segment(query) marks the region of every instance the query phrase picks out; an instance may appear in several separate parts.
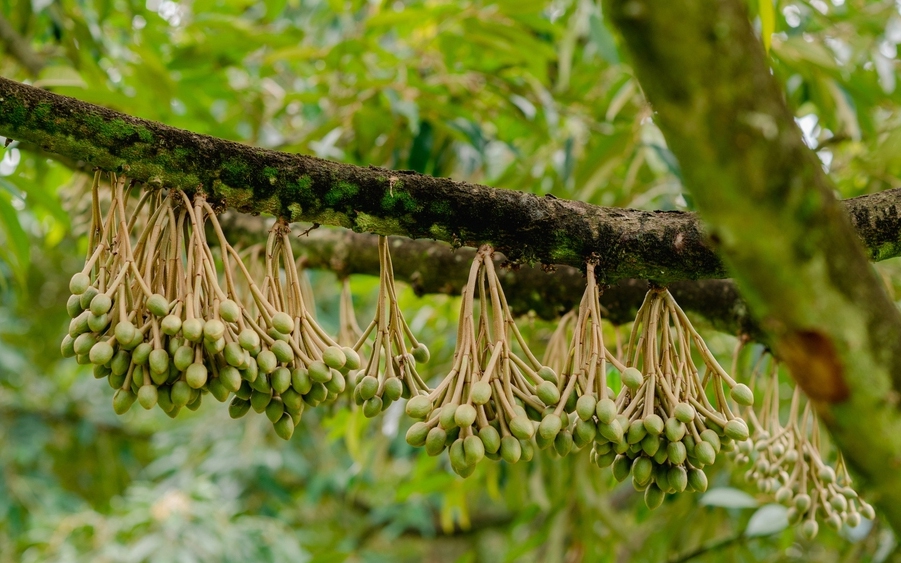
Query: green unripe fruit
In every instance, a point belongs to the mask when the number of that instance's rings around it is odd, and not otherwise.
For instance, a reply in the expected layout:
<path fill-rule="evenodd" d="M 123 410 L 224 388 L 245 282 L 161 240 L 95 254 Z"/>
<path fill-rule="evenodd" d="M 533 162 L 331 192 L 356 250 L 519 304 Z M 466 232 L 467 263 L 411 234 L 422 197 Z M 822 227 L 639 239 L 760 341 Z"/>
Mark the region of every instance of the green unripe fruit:
<path fill-rule="evenodd" d="M 343 367 L 347 370 L 355 370 L 361 368 L 361 360 L 358 353 L 352 348 L 348 347 L 342 347 L 341 350 L 343 352 L 345 359 L 345 363 Z"/>
<path fill-rule="evenodd" d="M 81 308 L 79 295 L 72 295 L 67 299 L 66 310 L 69 317 L 73 319 L 82 313 L 83 309 Z"/>
<path fill-rule="evenodd" d="M 411 354 L 416 363 L 422 364 L 428 362 L 430 358 L 430 353 L 428 347 L 423 343 L 418 343 L 411 352 Z"/>
<path fill-rule="evenodd" d="M 225 325 L 221 320 L 213 318 L 205 322 L 203 330 L 203 335 L 204 339 L 210 342 L 214 342 L 224 337 L 225 331 Z"/>
<path fill-rule="evenodd" d="M 197 390 L 191 390 L 194 392 L 191 397 L 191 398 L 186 406 L 189 410 L 194 411 L 198 410 L 202 403 L 203 395 Z"/>
<path fill-rule="evenodd" d="M 99 365 L 104 365 L 110 362 L 114 354 L 114 348 L 107 342 L 103 341 L 95 344 L 89 351 L 89 357 L 92 364 Z"/>
<path fill-rule="evenodd" d="M 658 436 L 664 431 L 664 423 L 662 419 L 659 415 L 652 413 L 643 420 L 643 425 L 649 435 Z"/>
<path fill-rule="evenodd" d="M 693 421 L 696 415 L 696 411 L 690 404 L 682 402 L 683 403 L 678 403 L 674 409 L 673 416 L 679 421 L 687 424 Z"/>
<path fill-rule="evenodd" d="M 243 369 L 240 369 L 243 379 L 251 383 L 252 383 L 258 378 L 259 374 L 259 369 L 255 358 L 245 356 L 246 363 Z"/>
<path fill-rule="evenodd" d="M 250 403 L 255 412 L 260 413 L 264 412 L 272 399 L 271 392 L 265 392 L 257 390 L 253 390 L 250 400 Z"/>
<path fill-rule="evenodd" d="M 169 359 L 169 355 L 166 350 L 160 349 L 154 349 L 149 353 L 148 360 L 151 373 L 160 374 L 165 374 L 168 378 Z"/>
<path fill-rule="evenodd" d="M 475 435 L 470 435 L 465 438 L 463 442 L 464 456 L 467 465 L 474 465 L 480 462 L 485 456 L 485 448 L 483 443 L 479 436 Z"/>
<path fill-rule="evenodd" d="M 633 462 L 627 457 L 623 455 L 617 455 L 614 459 L 612 466 L 612 471 L 615 478 L 618 482 L 622 482 L 629 476 Z"/>
<path fill-rule="evenodd" d="M 160 328 L 163 334 L 170 336 L 174 336 L 178 334 L 182 327 L 182 321 L 179 316 L 172 314 L 167 314 L 162 320 L 160 324 Z"/>
<path fill-rule="evenodd" d="M 538 432 L 541 437 L 546 440 L 553 440 L 562 429 L 562 421 L 560 416 L 552 413 L 544 417 L 539 425 Z"/>
<path fill-rule="evenodd" d="M 672 467 L 668 470 L 667 477 L 671 489 L 675 489 L 675 492 L 684 492 L 688 485 L 688 476 L 687 472 L 682 466 L 677 465 Z"/>
<path fill-rule="evenodd" d="M 328 393 L 327 390 L 323 384 L 316 382 L 318 383 L 313 383 L 310 390 L 305 396 L 314 401 L 320 403 L 326 399 Z"/>
<path fill-rule="evenodd" d="M 281 394 L 282 401 L 285 407 L 285 410 L 292 413 L 301 413 L 304 408 L 304 403 L 300 394 L 292 388 L 290 388 Z"/>
<path fill-rule="evenodd" d="M 118 389 L 115 393 L 113 399 L 113 409 L 116 414 L 121 415 L 128 411 L 136 400 L 136 396 L 129 391 Z"/>
<path fill-rule="evenodd" d="M 98 317 L 108 313 L 112 306 L 112 299 L 104 293 L 98 293 L 91 301 L 89 308 L 92 314 Z"/>
<path fill-rule="evenodd" d="M 478 435 L 484 446 L 485 451 L 492 454 L 497 453 L 499 450 L 501 442 L 501 437 L 497 429 L 489 425 L 480 429 Z"/>
<path fill-rule="evenodd" d="M 109 323 L 109 316 L 105 314 L 98 316 L 92 315 L 92 313 L 88 315 L 88 322 L 87 320 L 88 327 L 92 332 L 101 333 L 105 332 L 105 330 Z"/>
<path fill-rule="evenodd" d="M 679 442 L 685 435 L 687 430 L 685 424 L 673 417 L 667 419 L 664 429 L 665 435 L 668 440 L 672 442 Z"/>
<path fill-rule="evenodd" d="M 250 382 L 250 387 L 255 390 L 266 393 L 271 393 L 271 387 L 269 377 L 261 373 L 253 382 Z"/>
<path fill-rule="evenodd" d="M 223 386 L 221 380 L 217 377 L 210 379 L 208 383 L 207 388 L 217 401 L 222 402 L 226 401 L 231 393 Z"/>
<path fill-rule="evenodd" d="M 131 363 L 131 356 L 127 351 L 119 350 L 113 357 L 110 363 L 110 367 L 112 372 L 118 375 L 125 374 L 127 371 Z"/>
<path fill-rule="evenodd" d="M 381 398 L 376 396 L 374 396 L 364 402 L 363 409 L 364 416 L 368 418 L 373 418 L 381 412 L 383 405 Z"/>
<path fill-rule="evenodd" d="M 645 490 L 644 497 L 645 503 L 648 508 L 652 510 L 658 508 L 662 504 L 665 497 L 665 492 L 660 489 L 656 484 L 652 484 Z"/>
<path fill-rule="evenodd" d="M 416 422 L 407 431 L 406 439 L 408 444 L 416 448 L 424 446 L 429 434 L 429 425 L 424 422 Z M 445 444 L 442 440 L 442 446 Z"/>
<path fill-rule="evenodd" d="M 661 442 L 660 437 L 649 434 L 644 437 L 641 443 L 641 449 L 649 456 L 653 457 L 657 452 L 660 448 Z"/>
<path fill-rule="evenodd" d="M 278 365 L 278 361 L 274 353 L 269 350 L 263 350 L 257 355 L 256 360 L 259 371 L 264 374 L 268 374 L 274 371 Z"/>
<path fill-rule="evenodd" d="M 243 366 L 245 361 L 245 352 L 237 342 L 231 342 L 226 344 L 223 350 L 223 356 L 227 364 L 234 367 L 239 368 Z"/>
<path fill-rule="evenodd" d="M 667 448 L 663 446 L 663 441 L 661 441 L 661 445 L 656 452 L 653 457 L 654 462 L 658 464 L 664 464 L 668 459 Z"/>
<path fill-rule="evenodd" d="M 544 450 L 552 446 L 554 442 L 555 437 L 551 438 L 545 438 L 539 433 L 535 435 L 535 442 L 537 446 L 540 450 Z"/>
<path fill-rule="evenodd" d="M 289 440 L 293 434 L 295 426 L 294 422 L 291 416 L 287 414 L 283 414 L 273 425 L 276 434 L 281 438 L 285 440 Z"/>
<path fill-rule="evenodd" d="M 618 419 L 615 419 L 608 423 L 601 422 L 598 426 L 598 431 L 604 438 L 613 443 L 621 443 L 625 445 L 629 445 L 624 439 L 624 434 L 623 429 Z"/>
<path fill-rule="evenodd" d="M 742 419 L 733 419 L 728 422 L 724 428 L 725 435 L 733 440 L 740 441 L 747 440 L 749 436 L 749 431 L 747 426 Z"/>
<path fill-rule="evenodd" d="M 827 484 L 831 484 L 835 481 L 836 477 L 834 470 L 828 466 L 824 466 L 819 470 L 818 475 L 821 481 Z"/>
<path fill-rule="evenodd" d="M 644 377 L 638 369 L 634 367 L 630 367 L 623 370 L 621 377 L 623 385 L 633 391 L 637 390 L 641 385 L 643 383 Z"/>
<path fill-rule="evenodd" d="M 630 423 L 626 439 L 629 444 L 635 444 L 641 442 L 647 435 L 647 430 L 641 419 L 636 419 Z"/>
<path fill-rule="evenodd" d="M 708 428 L 701 432 L 700 436 L 703 441 L 709 443 L 714 449 L 715 453 L 719 453 L 721 449 L 721 442 L 719 437 L 717 433 L 713 430 Z"/>
<path fill-rule="evenodd" d="M 332 374 L 331 370 L 322 360 L 318 360 L 311 363 L 308 367 L 309 375 L 313 382 L 324 383 L 332 378 Z M 366 376 L 376 381 L 376 392 L 377 390 L 378 380 L 372 376 Z M 371 383 L 367 383 L 367 386 L 371 386 Z M 364 394 L 364 398 L 368 398 L 365 393 Z M 371 396 L 375 395 L 374 391 Z"/>
<path fill-rule="evenodd" d="M 198 343 L 203 339 L 204 321 L 198 318 L 191 318 L 183 322 L 181 327 L 182 335 L 185 339 L 191 342 Z"/>
<path fill-rule="evenodd" d="M 169 303 L 163 295 L 159 294 L 153 294 L 147 299 L 146 306 L 151 313 L 158 317 L 163 317 L 168 314 Z"/>
<path fill-rule="evenodd" d="M 840 495 L 835 495 L 829 501 L 832 507 L 839 512 L 843 512 L 847 510 L 848 506 L 848 501 L 844 496 Z"/>
<path fill-rule="evenodd" d="M 869 520 L 875 520 L 875 511 L 871 505 L 861 500 L 860 503 L 860 507 L 859 511 L 861 516 Z"/>
<path fill-rule="evenodd" d="M 185 372 L 185 380 L 190 387 L 194 389 L 198 389 L 202 387 L 206 384 L 208 377 L 208 372 L 207 368 L 203 363 L 195 362 L 190 365 Z"/>
<path fill-rule="evenodd" d="M 552 383 L 556 386 L 558 379 L 557 375 L 553 369 L 547 366 L 542 366 L 537 372 L 538 376 L 545 381 Z"/>
<path fill-rule="evenodd" d="M 501 458 L 508 463 L 515 464 L 522 458 L 522 445 L 520 441 L 513 436 L 508 435 L 501 438 L 500 450 Z"/>
<path fill-rule="evenodd" d="M 96 287 L 90 286 L 80 295 L 79 304 L 83 310 L 87 310 L 89 308 L 91 300 L 100 292 Z"/>
<path fill-rule="evenodd" d="M 280 333 L 286 335 L 290 334 L 294 328 L 294 322 L 291 317 L 291 316 L 283 312 L 279 312 L 272 316 L 272 320 L 271 327 Z"/>
<path fill-rule="evenodd" d="M 737 384 L 731 389 L 730 394 L 731 398 L 738 404 L 744 406 L 752 406 L 754 402 L 754 396 L 752 391 L 747 385 L 741 384 Z"/>
<path fill-rule="evenodd" d="M 685 445 L 680 440 L 675 442 L 669 442 L 666 448 L 666 456 L 672 465 L 680 465 L 686 460 L 687 452 Z"/>
<path fill-rule="evenodd" d="M 808 540 L 813 540 L 816 536 L 818 532 L 818 523 L 813 519 L 807 519 L 802 525 L 800 529 L 800 534 L 804 539 Z"/>
<path fill-rule="evenodd" d="M 786 486 L 781 486 L 776 492 L 774 497 L 776 501 L 781 504 L 786 505 L 792 500 L 793 492 L 790 487 Z"/>
<path fill-rule="evenodd" d="M 433 406 L 432 402 L 427 395 L 417 395 L 408 401 L 405 407 L 405 411 L 407 415 L 414 419 L 425 419 L 432 410 Z"/>
<path fill-rule="evenodd" d="M 479 381 L 474 383 L 471 389 L 471 399 L 474 404 L 479 405 L 483 405 L 487 404 L 491 396 L 491 385 L 486 381 Z"/>
<path fill-rule="evenodd" d="M 281 395 L 283 393 L 291 386 L 292 379 L 291 378 L 291 371 L 285 367 L 279 367 L 274 370 L 270 376 L 270 383 L 273 390 Z"/>
<path fill-rule="evenodd" d="M 324 350 L 322 356 L 322 360 L 329 368 L 340 369 L 345 365 L 347 359 L 342 349 L 336 346 L 330 346 Z"/>
<path fill-rule="evenodd" d="M 236 396 L 231 401 L 228 408 L 229 416 L 234 419 L 237 419 L 245 416 L 251 407 L 251 405 L 249 401 Z"/>
<path fill-rule="evenodd" d="M 706 492 L 708 485 L 708 480 L 706 474 L 698 468 L 690 468 L 687 473 L 687 484 L 690 489 L 696 492 L 701 493 Z"/>
<path fill-rule="evenodd" d="M 112 372 L 111 369 L 103 365 L 99 365 L 95 364 L 92 369 L 94 378 L 98 379 L 102 379 L 110 376 Z"/>
<path fill-rule="evenodd" d="M 245 380 L 246 381 L 242 381 L 240 388 L 235 392 L 235 395 L 243 400 L 249 401 L 252 394 L 253 389 L 251 388 L 249 383 Z"/>
<path fill-rule="evenodd" d="M 436 426 L 429 430 L 425 443 L 426 452 L 430 456 L 435 456 L 440 454 L 444 449 L 447 438 L 447 434 L 445 430 L 438 426 Z"/>
<path fill-rule="evenodd" d="M 160 408 L 165 412 L 169 412 L 175 408 L 175 407 L 171 401 L 169 388 L 157 388 L 157 403 Z"/>
<path fill-rule="evenodd" d="M 265 412 L 268 419 L 273 423 L 277 422 L 281 418 L 285 411 L 283 402 L 281 398 L 273 396 L 265 407 Z"/>
<path fill-rule="evenodd" d="M 193 363 L 194 357 L 194 351 L 191 347 L 185 346 L 180 346 L 175 352 L 173 359 L 173 363 L 178 371 L 184 371 Z"/>
<path fill-rule="evenodd" d="M 88 318 L 91 312 L 85 311 L 70 321 L 68 333 L 72 338 L 76 338 L 89 330 L 88 325 Z"/>
<path fill-rule="evenodd" d="M 386 400 L 393 401 L 400 399 L 404 391 L 404 386 L 402 381 L 396 377 L 387 378 L 383 395 Z M 338 377 L 344 378 L 338 372 Z M 333 374 L 333 381 L 335 378 Z"/>
<path fill-rule="evenodd" d="M 447 403 L 440 408 L 439 415 L 439 425 L 446 430 L 449 430 L 453 428 L 457 428 L 456 421 L 456 410 L 458 406 L 456 403 Z"/>
<path fill-rule="evenodd" d="M 136 330 L 134 338 L 128 344 L 120 343 L 120 347 L 121 347 L 127 350 L 132 350 L 139 346 L 144 340 L 144 335 L 140 330 Z"/>
<path fill-rule="evenodd" d="M 186 382 L 182 381 L 178 381 L 173 384 L 170 393 L 170 397 L 174 405 L 178 407 L 184 407 L 189 403 L 192 397 L 192 390 Z"/>
<path fill-rule="evenodd" d="M 271 353 L 274 355 L 278 362 L 285 363 L 291 362 L 295 359 L 294 352 L 292 348 L 288 342 L 283 341 L 275 341 L 271 347 Z"/>
<path fill-rule="evenodd" d="M 241 309 L 234 300 L 226 299 L 219 304 L 219 314 L 224 321 L 232 323 L 237 322 L 241 315 Z"/>
<path fill-rule="evenodd" d="M 159 394 L 156 386 L 152 385 L 144 385 L 138 390 L 137 399 L 140 405 L 145 409 L 150 410 L 158 403 Z"/>
<path fill-rule="evenodd" d="M 528 440 L 532 438 L 534 434 L 534 428 L 531 421 L 525 416 L 521 415 L 517 415 L 509 421 L 509 428 L 511 433 L 517 438 L 521 440 Z"/>
<path fill-rule="evenodd" d="M 304 368 L 296 368 L 291 371 L 291 377 L 292 387 L 300 394 L 304 395 L 310 392 L 313 383 L 308 374 L 308 370 Z"/>
<path fill-rule="evenodd" d="M 281 333 L 273 328 L 270 328 L 265 331 L 267 335 L 274 340 L 281 341 L 287 341 L 290 339 L 290 335 Z"/>
<path fill-rule="evenodd" d="M 584 446 L 592 442 L 597 435 L 597 428 L 593 420 L 579 420 L 575 426 L 575 436 L 578 437 L 578 441 Z"/>
<path fill-rule="evenodd" d="M 239 343 L 242 348 L 253 353 L 261 344 L 260 337 L 256 331 L 250 328 L 246 328 L 239 333 L 238 340 Z"/>
<path fill-rule="evenodd" d="M 81 334 L 74 339 L 73 348 L 74 352 L 78 355 L 87 355 L 97 342 L 97 338 L 92 334 L 88 332 Z"/>
<path fill-rule="evenodd" d="M 91 283 L 90 277 L 86 274 L 80 272 L 73 275 L 69 283 L 69 291 L 75 295 L 82 295 L 90 287 Z"/>
<path fill-rule="evenodd" d="M 560 393 L 555 384 L 548 381 L 544 381 L 537 386 L 536 391 L 537 394 L 542 403 L 549 406 L 556 405 L 560 399 Z"/>
<path fill-rule="evenodd" d="M 811 497 L 805 493 L 802 493 L 795 496 L 793 504 L 796 509 L 802 514 L 806 512 L 810 508 L 811 504 Z"/>
<path fill-rule="evenodd" d="M 521 454 L 520 461 L 526 462 L 530 462 L 534 457 L 535 453 L 535 449 L 531 440 L 520 440 Z"/>
<path fill-rule="evenodd" d="M 554 445 L 555 449 L 560 456 L 564 457 L 572 451 L 574 443 L 573 437 L 569 430 L 564 430 L 558 433 L 554 439 Z"/>
<path fill-rule="evenodd" d="M 125 373 L 117 375 L 111 372 L 108 376 L 108 383 L 112 389 L 117 389 L 121 388 L 124 384 L 127 376 Z M 95 372 L 95 377 L 102 374 L 102 372 Z"/>
<path fill-rule="evenodd" d="M 368 400 L 374 397 L 378 391 L 379 383 L 377 378 L 370 375 L 368 375 L 361 379 L 357 386 L 361 397 L 364 401 Z M 312 377 L 312 370 L 311 375 Z"/>
<path fill-rule="evenodd" d="M 703 465 L 710 465 L 714 463 L 716 458 L 716 453 L 714 448 L 708 441 L 702 441 L 696 445 L 693 453 L 695 458 Z"/>
<path fill-rule="evenodd" d="M 653 462 L 648 458 L 644 456 L 640 456 L 635 458 L 632 463 L 631 470 L 633 477 L 637 483 L 642 484 L 649 483 L 653 469 Z"/>
<path fill-rule="evenodd" d="M 471 404 L 462 404 L 457 406 L 454 413 L 454 421 L 456 425 L 462 428 L 468 427 L 472 425 L 476 419 L 477 413 L 476 409 Z"/>
<path fill-rule="evenodd" d="M 597 401 L 593 395 L 584 395 L 579 398 L 576 404 L 576 414 L 581 420 L 586 421 L 594 415 L 596 409 Z"/>
<path fill-rule="evenodd" d="M 127 320 L 125 321 L 121 321 L 117 323 L 114 330 L 114 334 L 117 342 L 121 344 L 129 344 L 134 338 L 137 330 L 133 323 Z"/>
<path fill-rule="evenodd" d="M 613 464 L 617 456 L 615 452 L 611 451 L 606 453 L 599 453 L 595 460 L 596 465 L 600 468 L 604 468 L 609 467 Z"/>

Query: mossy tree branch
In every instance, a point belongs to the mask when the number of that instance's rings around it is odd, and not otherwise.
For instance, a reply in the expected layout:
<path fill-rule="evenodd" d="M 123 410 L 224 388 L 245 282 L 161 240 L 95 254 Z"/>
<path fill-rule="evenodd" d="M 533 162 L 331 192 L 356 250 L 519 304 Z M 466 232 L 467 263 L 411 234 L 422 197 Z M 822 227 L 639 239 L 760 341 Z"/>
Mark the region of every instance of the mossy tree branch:
<path fill-rule="evenodd" d="M 288 218 L 345 227 L 354 231 L 437 239 L 457 245 L 476 246 L 487 242 L 516 262 L 581 266 L 590 255 L 598 257 L 603 280 L 609 283 L 628 278 L 650 279 L 662 284 L 678 280 L 726 277 L 721 262 L 708 245 L 694 213 L 656 212 L 609 208 L 466 183 L 409 172 L 348 165 L 306 156 L 265 150 L 169 127 L 0 78 L 0 135 L 38 145 L 48 151 L 110 171 L 120 172 L 151 186 L 178 187 L 190 191 L 202 188 L 223 205 L 243 212 L 268 213 Z M 862 200 L 865 211 L 858 226 L 875 259 L 901 255 L 901 190 L 886 195 L 878 209 Z"/>
<path fill-rule="evenodd" d="M 606 0 L 608 12 L 623 36 L 639 81 L 656 112 L 654 116 L 681 165 L 686 186 L 690 189 L 720 253 L 775 350 L 813 402 L 851 465 L 867 480 L 884 514 L 896 530 L 901 530 L 901 420 L 897 402 L 901 388 L 901 315 L 869 266 L 861 246 L 815 155 L 807 148 L 767 62 L 766 55 L 749 22 L 746 5 L 738 0 Z"/>

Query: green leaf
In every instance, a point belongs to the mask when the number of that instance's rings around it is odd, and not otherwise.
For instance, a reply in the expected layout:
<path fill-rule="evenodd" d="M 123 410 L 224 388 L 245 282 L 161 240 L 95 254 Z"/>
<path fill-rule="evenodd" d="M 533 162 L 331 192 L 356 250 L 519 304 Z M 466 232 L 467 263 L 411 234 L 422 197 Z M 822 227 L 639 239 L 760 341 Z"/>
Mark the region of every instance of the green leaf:
<path fill-rule="evenodd" d="M 775 31 L 775 11 L 772 0 L 759 0 L 759 15 L 761 23 L 761 33 L 762 39 L 765 49 L 768 53 L 770 49 L 772 39 L 772 35 Z"/>
<path fill-rule="evenodd" d="M 771 535 L 786 529 L 789 525 L 787 518 L 787 508 L 779 504 L 771 503 L 760 507 L 751 517 L 744 532 L 745 537 L 753 537 Z"/>
<path fill-rule="evenodd" d="M 759 503 L 747 493 L 731 487 L 721 487 L 712 489 L 702 496 L 699 502 L 703 505 L 737 509 L 744 508 L 753 508 L 757 507 Z"/>

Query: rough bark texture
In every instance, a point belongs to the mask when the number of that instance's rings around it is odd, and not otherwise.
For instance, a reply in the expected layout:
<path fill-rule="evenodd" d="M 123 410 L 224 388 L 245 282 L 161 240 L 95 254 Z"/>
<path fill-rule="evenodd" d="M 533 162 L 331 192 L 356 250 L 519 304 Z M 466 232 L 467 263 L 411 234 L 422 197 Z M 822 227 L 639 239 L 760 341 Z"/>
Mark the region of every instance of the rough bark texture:
<path fill-rule="evenodd" d="M 575 267 L 560 266 L 550 270 L 535 266 L 512 266 L 503 254 L 495 253 L 495 263 L 509 304 L 514 314 L 523 315 L 532 312 L 544 319 L 554 319 L 577 306 L 585 289 L 585 275 Z M 468 265 L 476 255 L 473 249 L 455 249 L 444 243 L 391 237 L 390 246 L 396 279 L 408 283 L 417 295 L 436 294 L 459 295 L 468 279 Z M 306 266 L 313 269 L 329 269 L 340 277 L 356 274 L 378 276 L 378 236 L 322 228 L 313 230 L 298 239 L 295 252 L 306 257 Z M 696 280 L 676 282 L 669 285 L 669 289 L 682 308 L 707 320 L 713 328 L 727 333 L 759 336 L 759 332 L 732 280 Z M 605 318 L 617 325 L 632 321 L 649 287 L 646 280 L 626 279 L 604 287 L 601 297 Z M 231 234 L 237 230 L 250 231 L 257 237 L 263 225 L 249 224 L 254 218 L 230 214 L 224 218 L 224 226 Z"/>
<path fill-rule="evenodd" d="M 734 279 L 775 349 L 817 408 L 849 462 L 864 476 L 884 515 L 897 530 L 901 525 L 901 417 L 897 405 L 901 380 L 901 315 L 870 268 L 845 212 L 839 204 L 816 156 L 807 148 L 766 61 L 766 55 L 749 22 L 745 5 L 738 0 L 606 0 L 608 12 L 624 37 L 639 80 L 656 113 L 655 118 L 681 165 L 685 180 Z M 893 208 L 881 217 L 851 209 L 859 223 L 878 224 L 898 212 Z M 871 257 L 883 253 L 870 247 Z"/>
<path fill-rule="evenodd" d="M 493 188 L 408 172 L 341 164 L 312 157 L 260 149 L 162 125 L 0 78 L 0 135 L 32 143 L 76 161 L 82 161 L 105 170 L 120 172 L 149 185 L 205 190 L 224 205 L 243 212 L 266 213 L 365 232 L 442 240 L 456 245 L 475 246 L 488 242 L 517 262 L 580 266 L 593 254 L 599 259 L 601 276 L 608 283 L 630 278 L 647 279 L 662 283 L 688 279 L 723 278 L 726 274 L 719 259 L 710 249 L 694 213 L 617 209 Z M 873 210 L 862 198 L 862 236 L 879 259 L 901 254 L 901 215 L 894 211 L 901 205 L 901 190 L 882 195 L 894 213 Z"/>

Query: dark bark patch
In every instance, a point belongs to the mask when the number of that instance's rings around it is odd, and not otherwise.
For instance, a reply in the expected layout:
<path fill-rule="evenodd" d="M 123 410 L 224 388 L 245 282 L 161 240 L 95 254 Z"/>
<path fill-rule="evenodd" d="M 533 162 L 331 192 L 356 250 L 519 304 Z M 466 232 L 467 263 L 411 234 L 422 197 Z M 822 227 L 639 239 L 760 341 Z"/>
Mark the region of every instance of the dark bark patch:
<path fill-rule="evenodd" d="M 832 403 L 839 403 L 848 399 L 850 391 L 844 378 L 844 371 L 841 361 L 833 344 L 829 337 L 818 331 L 806 330 L 791 333 L 780 342 L 779 353 L 788 366 L 794 378 L 811 400 Z"/>

